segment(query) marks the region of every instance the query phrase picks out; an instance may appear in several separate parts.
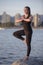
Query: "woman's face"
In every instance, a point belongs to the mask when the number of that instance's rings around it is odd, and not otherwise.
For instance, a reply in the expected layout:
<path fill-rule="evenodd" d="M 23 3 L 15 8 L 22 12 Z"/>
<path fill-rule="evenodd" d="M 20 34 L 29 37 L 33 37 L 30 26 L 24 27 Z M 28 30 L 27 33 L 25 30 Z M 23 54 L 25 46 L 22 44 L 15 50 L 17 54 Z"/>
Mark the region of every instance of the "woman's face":
<path fill-rule="evenodd" d="M 24 13 L 27 14 L 29 13 L 28 8 L 24 8 Z"/>

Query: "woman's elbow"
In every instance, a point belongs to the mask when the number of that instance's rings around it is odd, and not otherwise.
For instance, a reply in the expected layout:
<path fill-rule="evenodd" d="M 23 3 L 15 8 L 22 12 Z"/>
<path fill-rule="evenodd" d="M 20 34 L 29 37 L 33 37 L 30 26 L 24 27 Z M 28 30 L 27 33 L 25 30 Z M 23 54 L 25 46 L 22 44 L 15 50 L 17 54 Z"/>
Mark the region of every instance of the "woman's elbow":
<path fill-rule="evenodd" d="M 16 20 L 14 21 L 18 23 L 20 21 Z"/>

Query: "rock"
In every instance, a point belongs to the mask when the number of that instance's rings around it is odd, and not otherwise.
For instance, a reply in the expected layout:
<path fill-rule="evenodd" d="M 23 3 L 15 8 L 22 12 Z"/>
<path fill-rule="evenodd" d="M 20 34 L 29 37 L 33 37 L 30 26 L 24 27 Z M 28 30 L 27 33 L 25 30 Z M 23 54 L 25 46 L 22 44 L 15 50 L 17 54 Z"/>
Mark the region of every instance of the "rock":
<path fill-rule="evenodd" d="M 41 59 L 33 58 L 29 58 L 29 60 L 25 61 L 22 60 L 24 59 L 20 59 L 16 61 L 13 63 L 11 64 L 14 65 L 43 65 L 43 61 L 39 60 Z"/>

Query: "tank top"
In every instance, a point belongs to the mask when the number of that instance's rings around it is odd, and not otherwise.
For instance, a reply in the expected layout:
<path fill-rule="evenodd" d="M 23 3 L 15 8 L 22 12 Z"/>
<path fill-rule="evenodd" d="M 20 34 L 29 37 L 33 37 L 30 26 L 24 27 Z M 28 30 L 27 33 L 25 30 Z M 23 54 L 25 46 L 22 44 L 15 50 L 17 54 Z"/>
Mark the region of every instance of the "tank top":
<path fill-rule="evenodd" d="M 27 22 L 23 20 L 22 23 L 25 31 L 30 32 L 32 32 L 31 21 L 29 22 Z M 28 19 L 30 17 L 28 16 L 26 19 Z M 25 15 L 24 16 L 25 18 Z"/>

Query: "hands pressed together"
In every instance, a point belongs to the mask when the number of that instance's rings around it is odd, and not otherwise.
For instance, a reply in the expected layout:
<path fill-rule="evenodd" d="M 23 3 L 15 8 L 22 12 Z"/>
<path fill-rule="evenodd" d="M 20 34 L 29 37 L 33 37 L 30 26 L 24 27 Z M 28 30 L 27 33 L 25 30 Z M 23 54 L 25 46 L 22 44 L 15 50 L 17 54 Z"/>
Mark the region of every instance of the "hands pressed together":
<path fill-rule="evenodd" d="M 23 15 L 21 18 L 21 20 L 22 22 L 25 18 Z"/>
<path fill-rule="evenodd" d="M 31 16 L 28 18 L 26 20 L 24 16 L 22 16 L 21 21 L 25 20 L 23 21 L 28 22 L 32 21 L 32 16 Z"/>
<path fill-rule="evenodd" d="M 23 15 L 20 19 L 16 20 L 16 22 L 27 21 L 25 22 L 30 22 L 32 20 L 32 16 L 31 16 L 27 19 L 26 20 L 24 16 Z"/>

